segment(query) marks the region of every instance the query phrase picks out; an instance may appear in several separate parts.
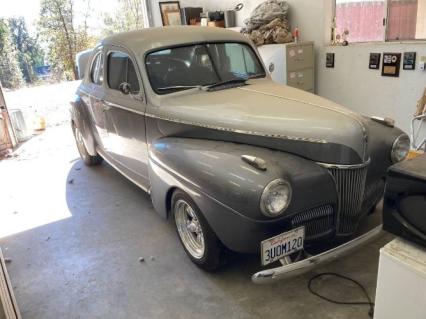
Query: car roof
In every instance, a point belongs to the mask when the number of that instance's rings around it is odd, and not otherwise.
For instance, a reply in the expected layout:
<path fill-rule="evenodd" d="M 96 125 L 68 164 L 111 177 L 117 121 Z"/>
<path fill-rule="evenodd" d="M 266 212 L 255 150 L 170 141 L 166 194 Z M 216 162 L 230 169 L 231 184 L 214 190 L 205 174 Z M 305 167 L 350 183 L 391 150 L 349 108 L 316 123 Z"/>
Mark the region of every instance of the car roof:
<path fill-rule="evenodd" d="M 186 44 L 205 42 L 231 41 L 236 42 L 243 42 L 250 43 L 250 40 L 237 32 L 215 27 L 179 26 L 175 27 L 165 27 L 149 28 L 133 31 L 114 34 L 100 41 L 102 45 L 112 45 L 121 46 L 133 51 L 136 55 L 143 54 L 148 51 L 158 48 L 168 47 Z"/>

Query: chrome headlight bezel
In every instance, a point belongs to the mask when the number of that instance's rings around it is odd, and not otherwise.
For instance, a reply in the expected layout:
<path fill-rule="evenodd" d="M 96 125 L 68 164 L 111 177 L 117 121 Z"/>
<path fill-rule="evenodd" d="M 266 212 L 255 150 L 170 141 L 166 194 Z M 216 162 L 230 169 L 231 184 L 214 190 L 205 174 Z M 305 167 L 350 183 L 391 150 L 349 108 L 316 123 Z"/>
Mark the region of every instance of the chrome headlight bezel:
<path fill-rule="evenodd" d="M 276 179 L 272 181 L 264 188 L 260 200 L 260 209 L 263 215 L 274 218 L 275 217 L 277 217 L 281 215 L 285 212 L 289 205 L 291 201 L 292 197 L 292 189 L 291 184 L 287 181 L 283 179 Z M 283 207 L 278 211 L 277 212 L 273 212 L 269 209 L 268 209 L 266 201 L 267 201 L 268 197 L 271 193 L 276 187 L 286 187 L 288 192 L 288 197 L 287 201 Z"/>
<path fill-rule="evenodd" d="M 396 163 L 400 162 L 406 158 L 410 150 L 411 143 L 410 140 L 409 136 L 407 134 L 403 133 L 397 137 L 393 143 L 391 150 L 391 155 L 390 153 L 392 163 Z M 401 152 L 401 148 L 403 148 L 402 152 L 404 152 L 402 156 L 398 153 Z"/>

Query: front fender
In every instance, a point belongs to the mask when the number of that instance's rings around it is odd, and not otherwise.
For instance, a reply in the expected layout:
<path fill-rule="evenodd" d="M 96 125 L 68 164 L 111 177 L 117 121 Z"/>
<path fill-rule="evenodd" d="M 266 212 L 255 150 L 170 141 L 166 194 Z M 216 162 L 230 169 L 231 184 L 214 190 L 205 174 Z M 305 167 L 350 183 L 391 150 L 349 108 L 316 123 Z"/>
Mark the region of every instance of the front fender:
<path fill-rule="evenodd" d="M 163 213 L 168 208 L 155 202 L 167 201 L 166 190 L 184 185 L 197 193 L 205 194 L 249 219 L 258 220 L 271 220 L 261 214 L 259 206 L 261 194 L 268 183 L 275 179 L 280 178 L 288 180 L 292 186 L 293 192 L 292 200 L 285 214 L 281 218 L 325 204 L 333 205 L 338 201 L 333 180 L 326 170 L 313 162 L 294 155 L 268 149 L 241 144 L 227 142 L 185 138 L 166 137 L 156 141 L 149 147 L 150 165 L 151 193 L 155 199 L 153 204 Z M 262 158 L 266 161 L 267 167 L 266 171 L 258 170 L 242 160 L 241 155 L 249 155 Z M 165 181 L 166 177 L 162 177 L 155 171 L 154 167 L 159 167 L 173 177 Z M 163 183 L 156 181 L 156 179 L 161 179 Z M 157 193 L 163 194 L 159 199 Z M 210 211 L 202 213 L 209 215 Z M 175 185 L 178 181 L 179 185 Z"/>
<path fill-rule="evenodd" d="M 292 228 L 291 220 L 295 214 L 328 204 L 337 209 L 337 196 L 332 178 L 326 170 L 314 162 L 290 154 L 263 148 L 227 142 L 185 138 L 166 137 L 156 141 L 149 147 L 149 170 L 151 195 L 154 207 L 162 216 L 167 216 L 172 192 L 177 187 L 188 193 L 200 209 L 207 221 L 223 244 L 230 249 L 238 252 L 253 253 L 257 252 L 261 241 Z M 285 178 L 291 183 L 293 190 L 292 200 L 284 215 L 274 219 L 268 218 L 261 214 L 259 205 L 261 193 L 266 185 L 275 178 Z M 241 160 L 241 155 L 250 155 L 263 158 L 267 164 L 267 171 L 258 170 Z"/>

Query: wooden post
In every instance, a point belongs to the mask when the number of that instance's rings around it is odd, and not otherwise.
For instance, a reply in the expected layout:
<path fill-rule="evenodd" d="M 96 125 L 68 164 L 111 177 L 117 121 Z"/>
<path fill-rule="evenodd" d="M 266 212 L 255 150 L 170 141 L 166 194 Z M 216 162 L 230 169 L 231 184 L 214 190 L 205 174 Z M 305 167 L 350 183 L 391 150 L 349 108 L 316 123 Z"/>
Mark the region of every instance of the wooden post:
<path fill-rule="evenodd" d="M 1 154 L 16 146 L 18 142 L 12 127 L 9 115 L 4 96 L 2 87 L 0 82 L 0 158 Z"/>
<path fill-rule="evenodd" d="M 0 309 L 0 319 L 22 319 L 17 304 L 15 297 L 13 293 L 13 289 L 7 271 L 6 266 L 3 255 L 1 249 L 0 250 Z"/>

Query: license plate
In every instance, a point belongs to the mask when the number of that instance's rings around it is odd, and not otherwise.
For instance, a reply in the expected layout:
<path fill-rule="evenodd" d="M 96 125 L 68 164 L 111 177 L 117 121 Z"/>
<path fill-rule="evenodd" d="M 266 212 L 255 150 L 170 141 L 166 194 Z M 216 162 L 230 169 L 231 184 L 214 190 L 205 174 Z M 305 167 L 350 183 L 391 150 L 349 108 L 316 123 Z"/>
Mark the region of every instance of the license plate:
<path fill-rule="evenodd" d="M 267 265 L 288 255 L 303 249 L 304 245 L 305 229 L 303 226 L 292 230 L 273 237 L 265 240 L 261 242 L 261 261 L 263 266 Z"/>

